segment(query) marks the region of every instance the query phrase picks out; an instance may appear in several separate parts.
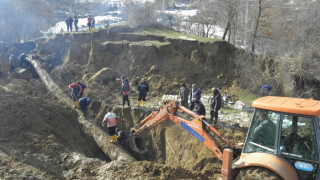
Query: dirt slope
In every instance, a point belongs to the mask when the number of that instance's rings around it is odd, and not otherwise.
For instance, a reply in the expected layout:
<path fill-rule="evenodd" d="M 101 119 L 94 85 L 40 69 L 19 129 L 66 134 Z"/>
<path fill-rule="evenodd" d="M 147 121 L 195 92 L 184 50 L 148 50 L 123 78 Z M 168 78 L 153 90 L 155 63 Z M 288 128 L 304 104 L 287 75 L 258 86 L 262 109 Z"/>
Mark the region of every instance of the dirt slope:
<path fill-rule="evenodd" d="M 115 78 L 124 75 L 130 79 L 132 105 L 137 97 L 136 86 L 141 77 L 146 77 L 150 83 L 151 91 L 148 97 L 147 106 L 152 107 L 157 104 L 163 93 L 175 93 L 181 82 L 193 83 L 196 81 L 201 88 L 214 84 L 228 85 L 229 81 L 227 77 L 232 79 L 233 74 L 224 74 L 233 65 L 232 54 L 236 49 L 225 42 L 219 42 L 208 44 L 192 41 L 170 39 L 154 36 L 146 36 L 134 33 L 117 33 L 105 31 L 100 32 L 83 34 L 61 34 L 46 40 L 40 39 L 36 41 L 36 52 L 39 56 L 43 66 L 60 86 L 69 94 L 68 84 L 80 80 L 88 85 L 84 95 L 91 98 L 90 114 L 94 122 L 99 126 L 108 106 L 115 106 L 115 112 L 121 120 L 118 127 L 125 130 L 128 135 L 130 129 L 150 113 L 152 109 L 136 108 L 123 108 L 116 106 L 121 104 L 119 91 L 121 84 L 115 81 Z M 28 163 L 35 161 L 37 165 L 30 164 L 36 168 L 30 173 L 22 177 L 28 177 L 43 173 L 43 176 L 35 176 L 41 179 L 69 178 L 96 178 L 107 177 L 107 179 L 132 177 L 138 179 L 146 178 L 155 179 L 181 178 L 220 179 L 221 162 L 205 147 L 180 127 L 170 122 L 165 123 L 154 129 L 143 137 L 149 153 L 144 156 L 136 156 L 141 160 L 146 160 L 155 162 L 139 162 L 132 164 L 116 162 L 109 162 L 102 154 L 94 143 L 85 145 L 87 141 L 92 143 L 91 137 L 83 137 L 82 128 L 75 120 L 76 116 L 72 110 L 56 103 L 54 99 L 48 95 L 40 80 L 27 74 L 22 76 L 17 75 L 4 76 L 3 81 L 4 97 L 8 96 L 13 97 L 22 102 L 18 107 L 28 107 L 24 113 L 19 112 L 24 108 L 14 108 L 15 112 L 25 116 L 11 116 L 7 114 L 3 115 L 21 121 L 26 116 L 30 121 L 34 118 L 28 129 L 14 130 L 18 137 L 14 136 L 15 141 L 10 146 L 13 150 L 7 151 L 8 156 L 22 157 L 16 161 L 21 166 L 20 175 L 31 169 Z M 23 146 L 27 146 L 26 151 L 13 152 Z M 26 139 L 20 139 L 19 131 L 32 136 L 22 136 Z M 7 61 L 8 54 L 2 53 L 2 61 Z M 8 173 L 2 177 L 15 177 L 19 176 Z M 25 83 L 33 86 L 23 89 Z M 21 96 L 13 96 L 9 93 L 19 93 Z M 4 126 L 8 126 L 9 121 L 5 121 Z M 36 144 L 33 136 L 37 137 Z M 27 143 L 20 145 L 21 141 Z M 3 172 L 9 172 L 8 168 Z M 26 98 L 25 94 L 30 94 Z M 10 102 L 5 104 L 10 106 Z M 218 77 L 226 77 L 222 79 Z"/>
<path fill-rule="evenodd" d="M 202 179 L 206 177 L 202 174 L 177 167 L 171 167 L 149 162 L 138 162 L 130 163 L 115 161 L 110 162 L 100 150 L 91 137 L 86 136 L 82 131 L 82 127 L 77 120 L 77 115 L 75 111 L 58 103 L 43 91 L 43 85 L 33 86 L 31 82 L 39 82 L 39 79 L 25 79 L 19 76 L 2 74 L 0 78 L 0 99 L 2 103 L 0 105 L 0 158 L 0 177 L 6 179 L 22 179 L 26 178 L 31 179 L 121 179 L 125 178 L 144 179 L 170 179 L 175 178 L 184 179 L 188 178 L 197 179 Z M 25 84 L 25 89 L 21 88 Z"/>
<path fill-rule="evenodd" d="M 197 83 L 204 93 L 208 93 L 212 85 L 227 89 L 234 84 L 254 89 L 259 89 L 259 84 L 252 77 L 259 77 L 254 71 L 247 74 L 239 74 L 239 70 L 244 66 L 256 67 L 257 61 L 254 55 L 237 49 L 226 42 L 220 41 L 212 43 L 206 43 L 141 34 L 124 29 L 119 32 L 111 30 L 106 30 L 90 33 L 71 34 L 67 33 L 56 35 L 48 39 L 39 39 L 35 42 L 36 46 L 35 52 L 43 66 L 65 92 L 69 94 L 68 84 L 78 81 L 86 83 L 85 95 L 93 100 L 89 110 L 93 123 L 100 125 L 108 107 L 112 106 L 120 120 L 118 127 L 128 134 L 131 128 L 156 109 L 162 94 L 176 94 L 182 81 L 188 84 Z M 0 177 L 17 179 L 21 178 L 50 179 L 208 179 L 220 179 L 221 162 L 215 157 L 213 153 L 182 128 L 170 121 L 164 123 L 147 133 L 143 134 L 144 143 L 149 148 L 149 153 L 143 156 L 134 154 L 137 159 L 146 161 L 130 163 L 111 161 L 103 155 L 91 137 L 85 135 L 81 126 L 77 121 L 77 115 L 73 110 L 57 103 L 55 99 L 49 95 L 39 79 L 31 73 L 19 74 L 8 74 L 8 58 L 10 54 L 18 54 L 27 49 L 33 49 L 28 46 L 24 49 L 13 47 L 1 52 L 1 61 L 4 65 L 5 73 L 0 76 L 0 142 Z M 226 108 L 221 110 L 221 121 L 230 124 L 227 128 L 218 128 L 222 133 L 234 142 L 243 142 L 246 131 L 238 127 L 239 119 L 249 119 L 250 113 L 231 111 Z M 146 108 L 136 108 L 137 95 L 136 86 L 142 77 L 146 77 L 149 82 L 151 91 L 148 96 Z M 122 75 L 128 77 L 131 87 L 130 99 L 133 107 L 121 108 L 120 83 L 114 80 Z M 244 122 L 246 127 L 249 122 Z"/>

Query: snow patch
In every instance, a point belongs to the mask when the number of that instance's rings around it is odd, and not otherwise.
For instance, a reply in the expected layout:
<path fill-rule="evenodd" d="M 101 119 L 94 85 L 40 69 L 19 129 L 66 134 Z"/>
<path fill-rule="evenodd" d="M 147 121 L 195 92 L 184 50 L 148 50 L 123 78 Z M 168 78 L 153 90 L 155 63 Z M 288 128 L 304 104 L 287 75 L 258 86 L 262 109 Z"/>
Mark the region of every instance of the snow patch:
<path fill-rule="evenodd" d="M 195 39 L 186 37 L 184 36 L 179 36 L 179 38 L 191 41 L 195 41 Z"/>

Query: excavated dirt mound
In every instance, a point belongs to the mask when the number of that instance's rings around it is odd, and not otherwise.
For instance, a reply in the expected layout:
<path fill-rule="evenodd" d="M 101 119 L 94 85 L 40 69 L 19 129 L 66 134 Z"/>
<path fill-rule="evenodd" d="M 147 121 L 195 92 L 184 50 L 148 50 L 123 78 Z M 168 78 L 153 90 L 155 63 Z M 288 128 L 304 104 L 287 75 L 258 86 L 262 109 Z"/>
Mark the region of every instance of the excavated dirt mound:
<path fill-rule="evenodd" d="M 1 101 L 0 108 L 0 137 L 1 155 L 9 158 L 1 158 L 1 177 L 7 178 L 24 177 L 28 177 L 33 176 L 37 178 L 43 178 L 50 177 L 63 178 L 62 172 L 69 168 L 63 166 L 62 162 L 63 154 L 68 154 L 69 152 L 80 153 L 87 157 L 96 157 L 104 160 L 108 160 L 97 147 L 92 139 L 84 134 L 80 125 L 77 120 L 77 114 L 71 109 L 55 103 L 55 100 L 44 94 L 43 87 L 37 78 L 29 81 L 22 79 L 16 79 L 13 77 L 6 78 L 3 74 L 0 78 L 0 97 Z M 19 168 L 24 168 L 25 174 L 20 174 Z M 13 158 L 13 164 L 10 163 Z"/>
<path fill-rule="evenodd" d="M 82 132 L 82 127 L 77 120 L 78 116 L 75 111 L 63 105 L 58 103 L 44 91 L 43 86 L 38 79 L 25 80 L 13 75 L 7 76 L 2 74 L 0 78 L 0 115 L 0 177 L 6 179 L 110 179 L 125 179 L 129 178 L 140 179 L 171 179 L 175 178 L 182 179 L 206 179 L 207 177 L 199 172 L 191 171 L 178 167 L 174 167 L 148 162 L 137 162 L 131 163 L 115 161 L 109 162 L 110 161 L 100 150 L 91 137 L 89 137 Z M 39 86 L 33 86 L 37 82 Z M 21 87 L 25 84 L 25 89 Z"/>

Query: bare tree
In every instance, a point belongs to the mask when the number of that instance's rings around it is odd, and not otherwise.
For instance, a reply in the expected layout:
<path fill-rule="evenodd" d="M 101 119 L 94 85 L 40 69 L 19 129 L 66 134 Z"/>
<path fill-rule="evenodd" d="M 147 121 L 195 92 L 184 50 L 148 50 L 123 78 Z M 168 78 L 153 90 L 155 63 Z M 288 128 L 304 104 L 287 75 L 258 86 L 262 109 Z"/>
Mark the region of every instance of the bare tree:
<path fill-rule="evenodd" d="M 156 8 L 155 3 L 149 2 L 147 2 L 143 3 L 131 0 L 127 0 L 129 1 L 126 1 L 124 9 L 125 15 L 126 15 L 128 24 L 132 26 L 150 26 L 155 24 L 156 22 L 156 16 L 155 11 L 156 13 L 155 6 Z"/>
<path fill-rule="evenodd" d="M 235 29 L 236 25 L 236 19 L 238 15 L 239 11 L 239 6 L 240 0 L 227 0 L 223 1 L 218 1 L 217 5 L 218 4 L 219 4 L 222 10 L 223 18 L 226 23 L 226 27 L 224 31 L 224 33 L 222 38 L 224 41 L 228 32 L 230 33 L 228 41 L 230 41 L 231 33 L 231 29 L 232 25 Z"/>
<path fill-rule="evenodd" d="M 262 12 L 262 0 L 258 0 L 258 11 L 255 24 L 253 35 L 251 50 L 254 52 L 255 50 L 255 45 L 257 36 L 258 28 L 260 24 L 260 20 Z"/>
<path fill-rule="evenodd" d="M 195 23 L 197 24 L 198 28 L 198 30 L 197 31 L 199 36 L 206 37 L 210 37 L 215 33 L 215 29 L 218 19 L 218 13 L 213 2 L 214 1 L 205 1 L 201 3 L 199 3 L 199 4 L 197 13 L 195 19 Z"/>

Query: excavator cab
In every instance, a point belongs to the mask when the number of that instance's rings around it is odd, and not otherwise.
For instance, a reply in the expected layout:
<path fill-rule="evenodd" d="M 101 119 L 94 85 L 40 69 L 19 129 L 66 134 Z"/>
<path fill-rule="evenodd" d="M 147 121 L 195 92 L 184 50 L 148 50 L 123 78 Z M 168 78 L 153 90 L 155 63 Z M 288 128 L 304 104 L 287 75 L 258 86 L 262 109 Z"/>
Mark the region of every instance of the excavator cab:
<path fill-rule="evenodd" d="M 176 102 L 172 101 L 158 111 L 153 112 L 132 129 L 132 134 L 130 135 L 129 146 L 136 152 L 147 152 L 147 149 L 140 145 L 141 140 L 139 137 L 141 133 L 154 127 L 167 120 L 170 120 L 179 125 L 191 134 L 207 147 L 223 162 L 221 173 L 223 180 L 228 180 L 235 179 L 239 180 L 246 179 L 273 179 L 296 180 L 316 180 L 320 179 L 319 155 L 320 149 L 320 125 L 320 101 L 316 101 L 312 99 L 293 98 L 289 97 L 266 96 L 253 101 L 252 105 L 255 109 L 254 113 L 244 146 L 239 146 L 242 150 L 242 154 L 238 153 L 238 145 L 233 144 L 217 130 L 214 126 L 209 124 L 204 120 L 205 116 L 199 116 Z M 191 118 L 191 120 L 183 116 L 179 116 L 178 111 L 180 111 Z"/>
<path fill-rule="evenodd" d="M 312 99 L 308 100 L 295 98 L 273 97 L 265 97 L 257 100 L 256 104 L 252 105 L 256 107 L 252 121 L 243 150 L 243 155 L 252 155 L 255 153 L 266 153 L 272 155 L 265 159 L 262 159 L 266 164 L 271 162 L 280 161 L 276 164 L 283 164 L 283 167 L 288 166 L 296 175 L 297 179 L 310 180 L 320 178 L 319 173 L 319 112 L 320 102 Z M 272 169 L 269 165 L 264 166 L 282 177 L 284 179 L 285 176 L 281 176 L 284 170 L 280 168 L 276 169 Z M 309 110 L 315 107 L 318 108 L 315 112 Z"/>

